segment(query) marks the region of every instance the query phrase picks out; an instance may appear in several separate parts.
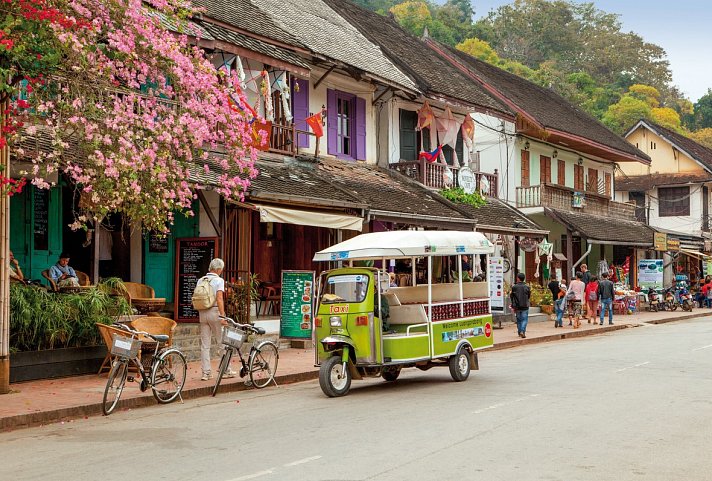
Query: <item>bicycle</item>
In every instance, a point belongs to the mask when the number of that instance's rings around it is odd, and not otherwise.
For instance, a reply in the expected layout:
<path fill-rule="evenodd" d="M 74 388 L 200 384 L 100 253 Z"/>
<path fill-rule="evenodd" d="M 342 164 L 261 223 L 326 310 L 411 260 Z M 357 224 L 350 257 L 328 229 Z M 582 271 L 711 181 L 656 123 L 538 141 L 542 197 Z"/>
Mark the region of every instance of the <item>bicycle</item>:
<path fill-rule="evenodd" d="M 186 380 L 187 364 L 184 356 L 177 348 L 161 348 L 169 339 L 169 335 L 155 335 L 142 331 L 138 331 L 122 324 L 113 325 L 127 332 L 127 337 L 114 332 L 111 352 L 116 357 L 112 364 L 103 397 L 102 407 L 104 415 L 109 415 L 115 410 L 127 381 L 134 382 L 136 378 L 127 375 L 130 362 L 135 365 L 141 378 L 140 385 L 141 393 L 151 388 L 155 399 L 162 404 L 170 403 L 180 396 Z M 146 372 L 138 356 L 142 342 L 138 336 L 145 336 L 155 341 L 156 345 L 150 365 L 150 377 Z"/>
<path fill-rule="evenodd" d="M 261 335 L 265 333 L 265 329 L 247 324 L 241 324 L 228 317 L 219 316 L 219 320 L 228 322 L 223 328 L 221 341 L 225 349 L 219 365 L 216 381 L 212 391 L 212 396 L 216 395 L 221 381 L 229 367 L 233 355 L 237 353 L 241 363 L 239 374 L 241 378 L 249 374 L 251 385 L 257 388 L 264 388 L 271 382 L 277 385 L 274 379 L 277 368 L 279 357 L 278 347 L 273 341 L 263 340 L 252 344 L 246 364 L 240 349 L 251 333 Z"/>

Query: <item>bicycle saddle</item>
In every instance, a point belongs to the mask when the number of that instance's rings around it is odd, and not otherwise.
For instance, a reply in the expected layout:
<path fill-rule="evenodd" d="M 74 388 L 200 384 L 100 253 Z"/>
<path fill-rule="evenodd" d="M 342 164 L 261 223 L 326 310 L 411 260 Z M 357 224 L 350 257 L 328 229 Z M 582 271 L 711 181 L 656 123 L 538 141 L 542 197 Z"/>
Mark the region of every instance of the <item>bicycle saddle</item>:
<path fill-rule="evenodd" d="M 168 341 L 169 339 L 169 335 L 159 334 L 155 335 L 152 335 L 151 337 L 158 342 L 164 343 Z"/>
<path fill-rule="evenodd" d="M 264 328 L 260 327 L 255 327 L 255 332 L 260 335 L 265 334 L 266 330 Z"/>

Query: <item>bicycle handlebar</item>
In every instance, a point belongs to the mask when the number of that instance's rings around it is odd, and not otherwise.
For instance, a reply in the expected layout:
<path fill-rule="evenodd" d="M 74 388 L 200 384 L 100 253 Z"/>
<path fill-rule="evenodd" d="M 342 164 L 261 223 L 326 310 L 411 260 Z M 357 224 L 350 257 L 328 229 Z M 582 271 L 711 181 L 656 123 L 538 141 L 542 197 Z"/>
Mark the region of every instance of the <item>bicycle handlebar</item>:
<path fill-rule="evenodd" d="M 163 339 L 169 336 L 159 334 L 157 335 L 152 334 L 145 331 L 139 331 L 125 324 L 120 323 L 116 323 L 112 326 L 128 332 L 132 334 L 140 335 L 144 335 L 152 339 L 157 342 L 167 342 Z"/>
<path fill-rule="evenodd" d="M 264 334 L 265 332 L 264 328 L 256 327 L 250 324 L 242 324 L 235 321 L 231 318 L 224 316 L 218 316 L 219 319 L 226 321 L 231 325 L 238 328 L 242 329 L 258 334 Z"/>

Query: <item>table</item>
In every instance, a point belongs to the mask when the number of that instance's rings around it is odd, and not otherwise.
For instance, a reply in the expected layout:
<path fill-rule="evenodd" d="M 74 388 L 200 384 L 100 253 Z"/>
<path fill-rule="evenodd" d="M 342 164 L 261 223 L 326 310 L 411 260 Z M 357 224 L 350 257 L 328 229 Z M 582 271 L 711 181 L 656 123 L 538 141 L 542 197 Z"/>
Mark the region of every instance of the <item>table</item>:
<path fill-rule="evenodd" d="M 166 298 L 140 298 L 132 297 L 131 302 L 132 306 L 136 308 L 139 313 L 144 314 L 151 312 L 158 312 L 162 310 L 165 306 L 166 302 Z"/>

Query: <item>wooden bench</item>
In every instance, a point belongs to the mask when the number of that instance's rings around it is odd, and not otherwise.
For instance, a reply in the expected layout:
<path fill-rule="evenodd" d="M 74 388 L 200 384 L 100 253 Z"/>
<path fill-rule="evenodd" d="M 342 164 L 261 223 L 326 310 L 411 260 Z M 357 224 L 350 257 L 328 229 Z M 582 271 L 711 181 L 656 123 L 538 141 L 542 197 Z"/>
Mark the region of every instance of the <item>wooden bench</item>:
<path fill-rule="evenodd" d="M 419 286 L 397 287 L 390 288 L 386 294 L 392 294 L 399 300 L 398 305 L 403 304 L 428 304 L 428 285 L 417 285 Z M 446 284 L 432 284 L 432 302 L 454 302 L 459 300 L 459 287 L 457 283 L 450 283 Z M 488 282 L 463 282 L 463 299 L 482 298 L 489 298 Z M 390 300 L 389 298 L 389 304 L 393 305 Z"/>

